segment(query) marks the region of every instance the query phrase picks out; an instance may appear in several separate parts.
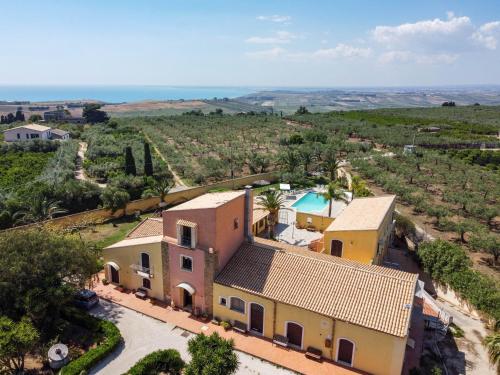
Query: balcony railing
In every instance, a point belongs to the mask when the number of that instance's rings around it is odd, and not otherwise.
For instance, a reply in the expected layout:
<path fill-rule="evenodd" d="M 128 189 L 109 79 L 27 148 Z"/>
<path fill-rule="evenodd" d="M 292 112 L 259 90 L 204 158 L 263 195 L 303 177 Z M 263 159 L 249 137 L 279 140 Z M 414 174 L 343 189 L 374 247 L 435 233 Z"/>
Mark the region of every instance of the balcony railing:
<path fill-rule="evenodd" d="M 153 278 L 153 268 L 146 268 L 139 264 L 133 264 L 129 266 L 134 272 L 143 277 Z"/>

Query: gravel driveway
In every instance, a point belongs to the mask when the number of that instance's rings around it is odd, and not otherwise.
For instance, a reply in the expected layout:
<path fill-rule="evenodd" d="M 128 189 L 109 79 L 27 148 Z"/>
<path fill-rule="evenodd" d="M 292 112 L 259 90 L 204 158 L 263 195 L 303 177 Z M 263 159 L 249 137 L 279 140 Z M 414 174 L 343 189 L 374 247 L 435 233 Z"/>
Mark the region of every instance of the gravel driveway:
<path fill-rule="evenodd" d="M 155 350 L 171 348 L 178 350 L 185 361 L 189 361 L 190 357 L 187 351 L 187 341 L 194 335 L 171 324 L 162 322 L 142 314 L 110 302 L 101 300 L 100 305 L 90 312 L 94 315 L 109 320 L 116 324 L 121 332 L 124 342 L 117 350 L 92 370 L 90 375 L 121 375 L 141 358 Z M 246 375 L 264 374 L 283 375 L 289 375 L 294 373 L 275 366 L 258 358 L 236 351 L 240 364 L 237 374 Z"/>

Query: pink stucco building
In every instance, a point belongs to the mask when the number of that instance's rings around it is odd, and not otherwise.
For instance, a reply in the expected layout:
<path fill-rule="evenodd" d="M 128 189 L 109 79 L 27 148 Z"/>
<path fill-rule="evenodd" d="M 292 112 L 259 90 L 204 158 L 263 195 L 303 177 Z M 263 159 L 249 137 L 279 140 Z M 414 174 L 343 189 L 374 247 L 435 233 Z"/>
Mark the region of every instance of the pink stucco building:
<path fill-rule="evenodd" d="M 209 193 L 172 208 L 163 212 L 163 235 L 162 246 L 164 294 L 177 306 L 200 313 L 212 314 L 213 282 L 216 276 L 224 267 L 243 242 L 251 236 L 253 205 L 253 199 L 251 189 L 244 191 L 238 191 L 214 193 Z"/>

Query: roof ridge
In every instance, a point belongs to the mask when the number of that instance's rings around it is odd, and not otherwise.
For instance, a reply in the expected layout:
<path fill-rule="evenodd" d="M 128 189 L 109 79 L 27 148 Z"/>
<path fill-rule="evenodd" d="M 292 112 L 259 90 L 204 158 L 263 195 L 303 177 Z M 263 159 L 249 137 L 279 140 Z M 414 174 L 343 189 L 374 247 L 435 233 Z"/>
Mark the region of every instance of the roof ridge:
<path fill-rule="evenodd" d="M 384 272 L 377 272 L 373 270 L 368 269 L 365 267 L 381 267 L 374 265 L 368 265 L 360 264 L 359 266 L 355 265 L 347 264 L 345 260 L 339 261 L 335 259 L 330 260 L 322 259 L 314 256 L 310 256 L 305 254 L 295 253 L 291 251 L 287 251 L 286 249 L 278 249 L 279 250 L 271 249 L 269 250 L 278 251 L 285 253 L 315 260 L 328 264 L 333 264 L 338 265 L 343 267 L 361 271 L 372 274 L 379 275 L 390 278 L 407 282 L 411 282 L 410 280 L 388 274 Z M 308 251 L 299 248 L 298 251 Z M 392 270 L 398 272 L 403 272 L 396 270 Z M 268 249 L 265 246 L 264 249 Z M 349 261 L 350 263 L 355 261 Z M 416 273 L 411 275 L 417 275 Z"/>

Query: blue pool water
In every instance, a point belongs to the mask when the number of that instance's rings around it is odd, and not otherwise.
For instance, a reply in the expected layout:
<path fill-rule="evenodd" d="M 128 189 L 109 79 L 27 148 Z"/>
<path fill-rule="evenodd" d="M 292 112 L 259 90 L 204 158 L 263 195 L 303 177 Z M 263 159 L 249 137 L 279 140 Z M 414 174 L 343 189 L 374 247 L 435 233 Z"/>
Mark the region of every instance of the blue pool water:
<path fill-rule="evenodd" d="M 292 205 L 296 209 L 301 212 L 308 212 L 310 213 L 315 212 L 319 212 L 323 211 L 326 206 L 328 205 L 328 201 L 320 195 L 316 193 L 310 192 L 304 196 Z"/>

